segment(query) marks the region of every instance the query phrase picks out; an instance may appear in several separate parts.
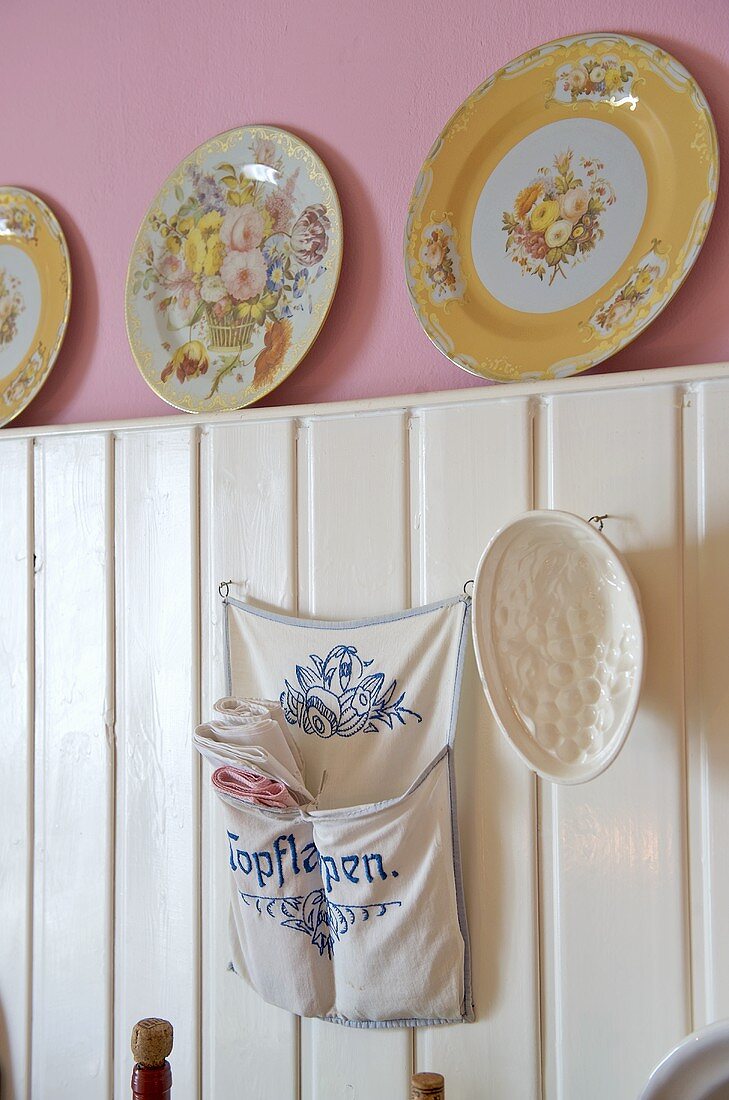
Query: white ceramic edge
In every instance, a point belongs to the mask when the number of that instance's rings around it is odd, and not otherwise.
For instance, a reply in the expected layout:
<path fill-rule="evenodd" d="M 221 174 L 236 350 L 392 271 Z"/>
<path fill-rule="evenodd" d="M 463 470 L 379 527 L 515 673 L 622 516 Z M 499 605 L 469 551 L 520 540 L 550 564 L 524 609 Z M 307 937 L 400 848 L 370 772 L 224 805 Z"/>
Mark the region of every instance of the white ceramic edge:
<path fill-rule="evenodd" d="M 502 733 L 512 748 L 526 765 L 545 780 L 562 785 L 577 785 L 595 779 L 612 764 L 622 749 L 634 722 L 638 707 L 644 678 L 646 645 L 644 617 L 638 588 L 631 572 L 623 557 L 604 534 L 584 519 L 572 513 L 556 509 L 538 509 L 528 511 L 498 529 L 489 541 L 480 558 L 475 576 L 471 622 L 473 645 L 481 684 L 493 715 Z M 639 631 L 636 673 L 630 694 L 628 715 L 611 751 L 591 767 L 587 766 L 574 775 L 569 775 L 570 765 L 564 765 L 566 774 L 560 775 L 542 768 L 526 755 L 516 743 L 502 721 L 490 689 L 483 662 L 479 637 L 477 607 L 482 575 L 490 554 L 497 541 L 511 528 L 533 519 L 553 519 L 556 517 L 582 530 L 587 529 L 591 535 L 603 541 L 615 557 L 616 565 L 622 573 L 635 606 L 636 619 Z"/>
<path fill-rule="evenodd" d="M 677 1066 L 687 1069 L 706 1047 L 719 1042 L 729 1050 L 729 1019 L 715 1022 L 690 1034 L 680 1041 L 654 1068 L 638 1100 L 661 1100 L 661 1090 L 667 1087 L 680 1087 L 681 1081 L 672 1082 Z M 729 1074 L 729 1056 L 722 1069 L 722 1078 L 713 1077 L 698 1082 L 702 1089 L 713 1088 L 726 1082 Z"/>

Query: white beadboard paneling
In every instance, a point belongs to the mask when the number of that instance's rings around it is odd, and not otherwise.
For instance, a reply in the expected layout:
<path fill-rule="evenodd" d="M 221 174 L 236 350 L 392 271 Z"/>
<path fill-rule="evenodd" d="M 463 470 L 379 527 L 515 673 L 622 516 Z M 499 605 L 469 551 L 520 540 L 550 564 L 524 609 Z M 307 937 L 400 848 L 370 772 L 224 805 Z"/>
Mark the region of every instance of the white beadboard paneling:
<path fill-rule="evenodd" d="M 113 762 L 109 668 L 110 626 L 108 598 L 111 566 L 110 439 L 100 434 L 37 441 L 35 468 L 35 542 L 36 564 L 35 629 L 36 738 L 35 743 L 35 822 L 32 1071 L 32 1096 L 92 1100 L 109 1095 L 111 1067 L 111 818 Z"/>
<path fill-rule="evenodd" d="M 116 440 L 116 493 L 118 766 L 116 845 L 115 1014 L 116 1096 L 127 1096 L 131 1066 L 129 1039 L 132 1025 L 141 1017 L 156 1015 L 172 1020 L 175 1030 L 174 1071 L 176 1100 L 198 1098 L 199 1028 L 199 767 L 190 739 L 197 708 L 197 586 L 195 493 L 197 485 L 195 432 L 180 430 L 127 433 Z"/>
<path fill-rule="evenodd" d="M 683 392 L 682 436 L 683 462 L 683 531 L 684 665 L 687 783 L 687 815 L 689 876 L 688 891 L 691 945 L 691 987 L 692 1029 L 702 1027 L 713 1018 L 714 991 L 711 966 L 712 952 L 712 905 L 705 893 L 711 889 L 711 854 L 708 848 L 710 833 L 706 792 L 710 778 L 707 772 L 708 755 L 705 734 L 704 710 L 700 694 L 703 677 L 701 663 L 705 648 L 701 641 L 704 630 L 700 570 L 704 556 L 705 494 L 704 465 L 704 391 L 686 387 Z"/>
<path fill-rule="evenodd" d="M 465 667 L 455 754 L 461 848 L 473 967 L 476 1023 L 416 1030 L 416 1069 L 444 1072 L 449 1092 L 457 1096 L 517 1097 L 521 1100 L 537 1100 L 540 1091 L 536 868 L 535 859 L 535 780 L 505 741 L 487 706 L 470 648 Z M 426 411 L 413 422 L 412 447 L 414 602 L 425 603 L 456 594 L 474 574 L 482 550 L 498 528 L 531 505 L 531 418 L 527 400 L 490 402 L 464 408 Z"/>
<path fill-rule="evenodd" d="M 729 385 L 725 382 L 708 384 L 686 397 L 686 548 L 687 580 L 686 595 L 688 728 L 692 890 L 692 935 L 694 946 L 695 1023 L 697 1027 L 729 1015 L 729 865 L 726 855 L 729 817 L 729 577 Z"/>
<path fill-rule="evenodd" d="M 723 378 L 729 370 L 729 363 L 711 363 L 699 365 L 658 368 L 609 375 L 582 374 L 539 382 L 523 381 L 449 391 L 437 391 L 294 406 L 251 407 L 227 413 L 196 414 L 194 418 L 197 426 L 218 426 L 286 419 L 309 418 L 320 416 L 353 416 L 398 410 L 417 410 L 432 407 L 450 407 L 479 403 L 484 399 L 499 401 L 512 398 L 591 393 L 674 385 L 694 385 Z M 162 429 L 169 432 L 180 428 L 189 429 L 191 415 L 186 413 L 164 414 L 155 417 L 134 420 L 76 424 L 56 424 L 40 428 L 3 428 L 4 439 L 99 432 L 103 430 L 114 431 Z"/>
<path fill-rule="evenodd" d="M 408 470 L 405 415 L 401 412 L 318 420 L 304 422 L 299 453 L 299 613 L 324 618 L 352 618 L 396 610 L 409 605 Z M 370 1100 L 381 1096 L 393 1100 L 406 1100 L 411 1067 L 412 1035 L 409 1029 L 350 1029 L 322 1021 L 303 1020 L 302 1025 L 302 1100 Z"/>
<path fill-rule="evenodd" d="M 539 502 L 587 517 L 608 512 L 605 533 L 626 556 L 639 586 L 648 624 L 647 670 L 639 713 L 623 752 L 607 772 L 587 785 L 571 788 L 540 784 L 543 845 L 542 885 L 545 980 L 544 1014 L 546 1095 L 550 1100 L 607 1100 L 636 1096 L 655 1062 L 690 1028 L 685 813 L 685 753 L 683 721 L 680 395 L 671 387 L 550 399 L 544 411 L 540 436 L 550 498 Z"/>
<path fill-rule="evenodd" d="M 215 700 L 225 694 L 223 639 L 223 611 L 218 592 L 219 581 L 233 579 L 232 594 L 290 610 L 296 607 L 295 471 L 296 425 L 288 419 L 277 422 L 213 428 L 203 433 L 201 456 L 202 600 L 204 672 L 203 681 L 203 715 L 208 715 Z M 228 931 L 229 872 L 223 819 L 209 783 L 210 766 L 203 762 L 203 1097 L 208 1100 L 245 1094 L 263 1100 L 297 1100 L 299 1019 L 266 1003 L 242 980 L 227 969 L 230 958 Z"/>
<path fill-rule="evenodd" d="M 723 842 L 729 828 L 729 740 L 726 735 L 729 578 L 729 389 L 725 368 L 716 366 L 525 385 L 304 410 L 258 409 L 228 416 L 113 426 L 118 453 L 115 502 L 113 446 L 96 425 L 40 431 L 34 472 L 32 430 L 4 428 L 0 442 L 0 695 L 3 766 L 0 776 L 0 1071 L 11 1100 L 110 1096 L 110 1036 L 115 1037 L 114 1095 L 128 1096 L 130 1026 L 142 1015 L 165 1014 L 175 1023 L 175 1096 L 209 1100 L 251 1092 L 263 1100 L 405 1100 L 411 1064 L 446 1072 L 450 1094 L 566 1100 L 631 1100 L 655 1060 L 693 1023 L 699 1024 L 729 1014 L 729 880 Z M 643 593 L 648 633 L 648 677 L 640 714 L 623 754 L 604 776 L 579 789 L 558 789 L 535 783 L 499 736 L 467 672 L 458 749 L 459 808 L 474 961 L 477 1023 L 417 1032 L 361 1032 L 294 1018 L 267 1006 L 225 969 L 227 894 L 215 849 L 215 811 L 206 794 L 200 823 L 199 768 L 189 741 L 198 713 L 198 595 L 202 598 L 204 704 L 223 690 L 217 581 L 230 578 L 263 603 L 336 618 L 398 608 L 454 592 L 472 575 L 478 553 L 495 527 L 530 505 L 526 401 L 537 407 L 537 504 L 611 514 L 605 533 L 627 554 Z M 196 430 L 202 424 L 202 591 L 198 594 Z M 542 942 L 543 1095 L 535 1004 L 539 978 L 535 940 Z M 114 645 L 119 679 L 117 777 L 113 783 Z M 38 576 L 33 596 L 31 556 L 35 525 Z M 535 912 L 535 866 L 539 868 L 541 922 Z M 302 417 L 298 477 L 294 472 L 298 417 Z M 114 515 L 118 581 L 114 623 Z"/>
<path fill-rule="evenodd" d="M 33 687 L 32 558 L 32 441 L 21 438 L 0 442 L 0 636 L 0 698 L 1 702 L 0 747 L 3 762 L 0 798 L 0 1022 L 0 1060 L 3 1094 L 10 1100 L 26 1100 L 28 1093 L 31 934 L 33 725 L 31 692 Z"/>

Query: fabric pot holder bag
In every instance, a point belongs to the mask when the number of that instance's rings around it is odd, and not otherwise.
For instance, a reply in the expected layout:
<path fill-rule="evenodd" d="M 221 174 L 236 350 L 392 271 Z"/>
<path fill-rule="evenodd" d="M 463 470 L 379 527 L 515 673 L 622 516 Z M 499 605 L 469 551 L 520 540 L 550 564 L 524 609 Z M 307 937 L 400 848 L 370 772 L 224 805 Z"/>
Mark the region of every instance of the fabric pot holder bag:
<path fill-rule="evenodd" d="M 461 597 L 391 616 L 352 622 L 304 620 L 262 610 L 229 597 L 225 601 L 229 700 L 220 701 L 217 719 L 196 731 L 197 746 L 216 766 L 213 779 L 222 804 L 226 835 L 221 838 L 221 854 L 230 868 L 232 966 L 265 1000 L 298 1014 L 363 1027 L 428 1025 L 473 1020 L 468 939 L 461 880 L 452 752 L 471 600 Z M 246 704 L 251 695 L 279 702 Z M 254 717 L 241 717 L 253 705 Z"/>

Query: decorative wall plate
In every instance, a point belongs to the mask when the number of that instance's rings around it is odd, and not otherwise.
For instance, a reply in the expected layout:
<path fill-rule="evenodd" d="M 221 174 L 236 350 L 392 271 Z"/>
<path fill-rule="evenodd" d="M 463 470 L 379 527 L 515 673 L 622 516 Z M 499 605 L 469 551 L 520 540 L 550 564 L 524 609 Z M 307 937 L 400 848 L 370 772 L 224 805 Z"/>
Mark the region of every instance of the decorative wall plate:
<path fill-rule="evenodd" d="M 19 188 L 0 186 L 0 425 L 5 424 L 17 416 L 36 395 L 45 382 L 54 364 L 66 330 L 70 310 L 71 282 L 70 262 L 66 241 L 56 217 L 42 200 L 30 192 Z"/>
<path fill-rule="evenodd" d="M 467 98 L 437 139 L 416 181 L 406 223 L 404 263 L 413 309 L 430 339 L 452 361 L 471 373 L 498 380 L 538 379 L 570 375 L 593 367 L 635 338 L 669 302 L 687 276 L 705 239 L 715 204 L 718 179 L 718 147 L 714 123 L 702 90 L 678 61 L 652 44 L 623 35 L 598 33 L 553 41 L 525 54 L 498 71 Z"/>
<path fill-rule="evenodd" d="M 168 403 L 191 413 L 242 408 L 274 389 L 293 371 L 313 343 L 327 315 L 337 286 L 342 254 L 342 224 L 338 198 L 328 171 L 310 147 L 289 132 L 269 126 L 248 126 L 215 136 L 188 155 L 167 179 L 144 218 L 133 247 L 126 283 L 126 316 L 128 337 L 139 369 L 151 388 Z"/>
<path fill-rule="evenodd" d="M 474 585 L 472 626 L 477 661 L 483 688 L 501 730 L 525 762 L 545 779 L 563 783 L 580 783 L 598 776 L 615 758 L 627 736 L 637 708 L 644 664 L 644 634 L 638 594 L 625 564 L 610 543 L 592 525 L 575 516 L 559 511 L 531 511 L 499 530 L 481 557 Z"/>

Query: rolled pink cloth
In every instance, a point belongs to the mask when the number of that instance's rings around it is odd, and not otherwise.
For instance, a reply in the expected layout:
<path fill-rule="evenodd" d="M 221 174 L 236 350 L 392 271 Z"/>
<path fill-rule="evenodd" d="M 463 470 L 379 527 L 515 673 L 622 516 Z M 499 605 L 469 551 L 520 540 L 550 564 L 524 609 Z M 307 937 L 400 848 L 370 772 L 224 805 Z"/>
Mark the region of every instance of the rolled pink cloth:
<path fill-rule="evenodd" d="M 283 809 L 298 806 L 297 801 L 284 783 L 253 772 L 229 766 L 221 766 L 212 773 L 212 783 L 218 791 L 252 803 L 270 808 Z"/>
<path fill-rule="evenodd" d="M 196 727 L 193 737 L 194 747 L 217 768 L 226 765 L 276 780 L 285 785 L 294 795 L 299 805 L 313 802 L 313 797 L 306 787 L 299 760 L 284 731 L 286 722 L 279 704 L 263 700 L 249 700 L 230 697 L 215 702 L 213 719 Z"/>

